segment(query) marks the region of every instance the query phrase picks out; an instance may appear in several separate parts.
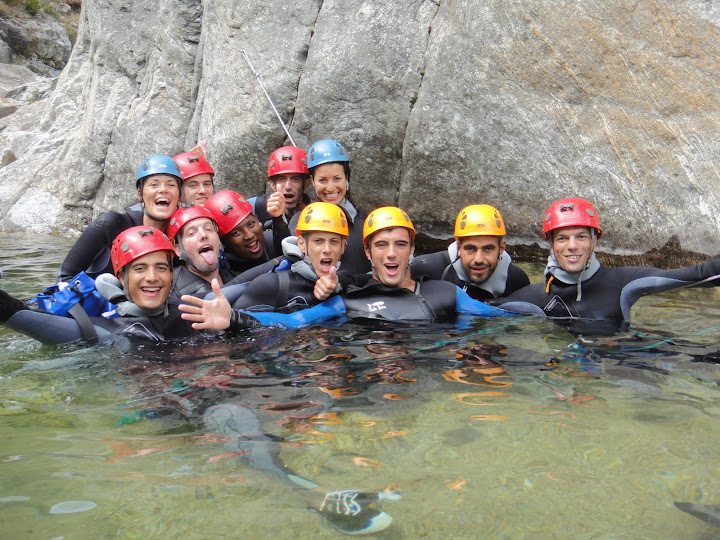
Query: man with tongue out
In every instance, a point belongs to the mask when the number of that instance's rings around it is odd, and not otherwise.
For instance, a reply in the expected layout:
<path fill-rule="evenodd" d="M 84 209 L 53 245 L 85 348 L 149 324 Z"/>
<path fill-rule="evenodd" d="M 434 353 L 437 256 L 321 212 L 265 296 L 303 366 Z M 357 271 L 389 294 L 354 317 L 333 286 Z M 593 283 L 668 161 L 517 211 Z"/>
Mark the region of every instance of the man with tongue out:
<path fill-rule="evenodd" d="M 210 282 L 216 278 L 221 286 L 231 280 L 233 276 L 228 270 L 219 268 L 220 240 L 217 230 L 217 224 L 213 215 L 207 208 L 198 206 L 177 209 L 171 217 L 168 228 L 168 236 L 174 244 L 175 253 L 184 264 L 174 270 L 173 286 L 170 295 L 170 303 L 176 303 L 183 294 L 197 295 L 206 293 L 210 291 Z"/>

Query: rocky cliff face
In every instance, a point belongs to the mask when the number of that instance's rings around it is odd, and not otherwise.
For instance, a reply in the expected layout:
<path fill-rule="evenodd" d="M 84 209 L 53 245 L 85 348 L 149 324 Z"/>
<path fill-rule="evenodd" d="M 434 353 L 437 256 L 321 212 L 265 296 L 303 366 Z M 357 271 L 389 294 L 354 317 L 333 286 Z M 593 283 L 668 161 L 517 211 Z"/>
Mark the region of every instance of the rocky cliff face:
<path fill-rule="evenodd" d="M 305 148 L 320 137 L 343 141 L 352 159 L 352 192 L 364 209 L 391 203 L 404 207 L 427 237 L 449 239 L 455 215 L 467 203 L 489 203 L 502 210 L 512 243 L 536 242 L 546 205 L 563 196 L 580 196 L 592 200 L 601 212 L 605 232 L 603 248 L 616 253 L 640 253 L 663 246 L 677 233 L 682 249 L 712 256 L 720 252 L 720 87 L 720 6 L 701 0 L 572 1 L 380 0 L 302 0 L 298 2 L 209 0 L 86 0 L 83 4 L 77 44 L 50 97 L 35 111 L 20 110 L 3 119 L 0 142 L 16 159 L 0 169 L 0 227 L 73 233 L 105 209 L 119 209 L 132 202 L 136 166 L 151 153 L 175 154 L 205 138 L 219 184 L 252 196 L 264 189 L 267 158 L 273 149 L 289 142 L 240 51 L 248 53 L 298 145 Z"/>

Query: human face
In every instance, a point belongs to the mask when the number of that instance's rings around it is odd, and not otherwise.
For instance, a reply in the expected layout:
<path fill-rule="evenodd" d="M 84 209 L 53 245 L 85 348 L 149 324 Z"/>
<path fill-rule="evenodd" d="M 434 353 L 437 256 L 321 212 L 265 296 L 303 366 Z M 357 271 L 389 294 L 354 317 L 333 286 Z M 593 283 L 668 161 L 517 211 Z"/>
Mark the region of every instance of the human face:
<path fill-rule="evenodd" d="M 255 260 L 261 258 L 264 253 L 264 239 L 262 227 L 254 214 L 250 214 L 236 227 L 223 238 L 226 248 L 235 255 L 243 259 Z"/>
<path fill-rule="evenodd" d="M 164 221 L 168 220 L 173 212 L 177 209 L 180 195 L 179 179 L 171 175 L 159 174 L 145 178 L 138 191 L 139 200 L 143 202 L 147 213 L 151 218 L 157 221 Z"/>
<path fill-rule="evenodd" d="M 366 255 L 372 264 L 374 277 L 386 285 L 393 287 L 404 287 L 412 290 L 414 286 L 409 267 L 410 257 L 414 252 L 414 246 L 411 242 L 409 230 L 403 227 L 395 227 L 378 231 L 369 238 L 365 250 Z"/>
<path fill-rule="evenodd" d="M 343 236 L 334 233 L 313 231 L 298 237 L 298 246 L 303 253 L 307 255 L 316 274 L 320 277 L 329 274 L 331 267 L 337 267 L 337 264 L 344 251 L 345 239 Z"/>
<path fill-rule="evenodd" d="M 307 175 L 295 173 L 274 175 L 268 182 L 274 191 L 282 193 L 285 199 L 285 212 L 289 215 L 294 213 L 297 206 L 301 199 L 303 193 L 307 186 Z"/>
<path fill-rule="evenodd" d="M 187 205 L 204 206 L 207 200 L 214 192 L 213 178 L 211 174 L 205 173 L 188 179 L 183 181 L 182 188 L 183 198 Z"/>
<path fill-rule="evenodd" d="M 124 283 L 127 276 L 127 284 L 125 290 L 126 295 L 139 307 L 146 310 L 154 310 L 164 305 L 169 295 L 172 282 L 173 274 L 168 255 L 164 250 L 147 254 L 133 261 L 124 267 L 118 274 L 119 280 Z"/>
<path fill-rule="evenodd" d="M 342 201 L 346 194 L 347 190 L 347 180 L 342 163 L 328 163 L 317 166 L 314 170 L 312 181 L 317 196 L 320 201 L 338 205 Z"/>
<path fill-rule="evenodd" d="M 571 273 L 580 272 L 584 270 L 594 250 L 594 238 L 590 228 L 586 227 L 564 227 L 552 231 L 551 253 L 554 255 L 560 267 L 564 270 Z"/>
<path fill-rule="evenodd" d="M 497 236 L 487 236 L 483 235 L 465 237 L 459 239 L 459 245 L 458 254 L 460 258 L 462 267 L 466 275 L 471 282 L 477 284 L 481 284 L 488 280 L 494 272 L 498 262 L 499 257 L 504 251 L 507 243 L 503 241 Z"/>
<path fill-rule="evenodd" d="M 202 217 L 195 219 L 184 225 L 180 231 L 180 239 L 187 255 L 186 263 L 191 271 L 200 276 L 213 274 L 218 268 L 219 262 L 219 249 L 220 241 L 215 225 L 211 219 Z M 180 246 L 175 246 L 176 254 L 180 256 Z"/>

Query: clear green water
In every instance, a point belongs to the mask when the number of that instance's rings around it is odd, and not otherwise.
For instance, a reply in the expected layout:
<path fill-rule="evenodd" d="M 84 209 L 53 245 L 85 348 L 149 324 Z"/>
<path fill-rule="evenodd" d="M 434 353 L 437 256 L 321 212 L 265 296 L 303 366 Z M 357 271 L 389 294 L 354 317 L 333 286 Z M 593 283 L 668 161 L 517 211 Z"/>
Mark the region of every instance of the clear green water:
<path fill-rule="evenodd" d="M 642 300 L 634 309 L 633 333 L 591 342 L 580 341 L 549 322 L 536 320 L 476 321 L 461 330 L 453 326 L 373 328 L 355 324 L 290 332 L 268 329 L 231 342 L 217 340 L 162 347 L 85 346 L 47 347 L 0 327 L 0 538 L 336 538 L 344 536 L 307 507 L 322 497 L 251 467 L 223 436 L 207 432 L 200 419 L 206 407 L 222 402 L 253 408 L 265 431 L 283 439 L 276 445 L 287 468 L 327 489 L 396 490 L 403 498 L 383 504 L 395 521 L 379 538 L 718 538 L 720 530 L 673 507 L 674 500 L 720 505 L 720 312 L 718 292 L 686 290 Z M 1 287 L 25 298 L 51 283 L 70 241 L 40 236 L 0 234 Z M 90 501 L 95 507 L 75 513 L 49 513 L 54 505 L 69 501 Z"/>

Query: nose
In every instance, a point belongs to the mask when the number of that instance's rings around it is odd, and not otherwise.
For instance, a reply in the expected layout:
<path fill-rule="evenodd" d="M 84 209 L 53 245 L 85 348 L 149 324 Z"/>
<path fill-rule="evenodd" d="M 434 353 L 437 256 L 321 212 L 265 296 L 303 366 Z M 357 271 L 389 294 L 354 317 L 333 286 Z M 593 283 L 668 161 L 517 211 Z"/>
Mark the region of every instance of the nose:
<path fill-rule="evenodd" d="M 146 281 L 150 282 L 154 282 L 158 279 L 158 275 L 156 270 L 153 266 L 149 266 L 145 275 Z"/>

